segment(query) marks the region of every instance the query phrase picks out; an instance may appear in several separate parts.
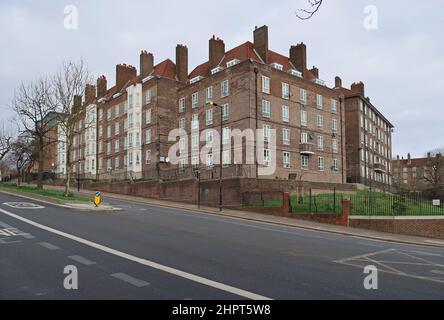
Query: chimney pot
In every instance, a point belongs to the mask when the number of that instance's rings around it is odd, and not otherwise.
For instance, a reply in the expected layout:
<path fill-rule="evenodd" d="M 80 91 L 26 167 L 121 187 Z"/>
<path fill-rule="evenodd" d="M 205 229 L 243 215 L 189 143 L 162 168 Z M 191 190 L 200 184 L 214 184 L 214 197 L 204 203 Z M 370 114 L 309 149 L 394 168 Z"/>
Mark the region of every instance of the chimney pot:
<path fill-rule="evenodd" d="M 336 76 L 335 79 L 335 88 L 341 88 L 342 86 L 342 79 L 338 76 Z"/>
<path fill-rule="evenodd" d="M 295 46 L 291 46 L 290 51 L 290 60 L 294 66 L 295 66 L 298 71 L 302 72 L 304 78 L 305 76 L 306 78 L 307 70 L 307 60 L 306 45 L 303 43 L 301 43 Z"/>
<path fill-rule="evenodd" d="M 269 48 L 268 33 L 268 27 L 265 25 L 259 28 L 256 27 L 254 31 L 254 47 L 256 51 L 264 62 L 268 64 L 268 52 Z"/>
<path fill-rule="evenodd" d="M 188 78 L 188 49 L 186 46 L 178 44 L 176 48 L 176 69 L 177 79 L 182 82 L 187 82 Z"/>
<path fill-rule="evenodd" d="M 140 74 L 142 78 L 145 78 L 149 76 L 152 72 L 154 68 L 154 58 L 152 54 L 147 52 L 146 50 L 143 50 L 140 56 Z"/>
<path fill-rule="evenodd" d="M 225 45 L 224 41 L 218 38 L 213 38 L 209 40 L 209 58 L 210 68 L 212 69 L 218 66 L 225 54 Z"/>
<path fill-rule="evenodd" d="M 363 82 L 361 81 L 357 83 L 353 83 L 351 86 L 351 89 L 353 92 L 361 94 L 363 96 L 365 96 L 365 87 Z"/>

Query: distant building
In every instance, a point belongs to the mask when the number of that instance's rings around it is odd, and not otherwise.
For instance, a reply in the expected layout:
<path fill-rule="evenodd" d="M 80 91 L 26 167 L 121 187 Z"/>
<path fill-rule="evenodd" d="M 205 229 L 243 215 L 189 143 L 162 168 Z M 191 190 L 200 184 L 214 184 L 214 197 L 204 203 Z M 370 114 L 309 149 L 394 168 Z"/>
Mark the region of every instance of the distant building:
<path fill-rule="evenodd" d="M 391 165 L 392 153 L 392 134 L 394 127 L 390 121 L 371 103 L 369 98 L 365 97 L 364 83 L 360 82 L 351 84 L 351 89 L 343 88 L 341 79 L 336 76 L 335 85 L 335 89 L 345 95 L 345 133 L 346 145 L 347 179 L 347 183 L 357 183 L 384 189 L 389 187 L 392 183 L 392 169 Z"/>

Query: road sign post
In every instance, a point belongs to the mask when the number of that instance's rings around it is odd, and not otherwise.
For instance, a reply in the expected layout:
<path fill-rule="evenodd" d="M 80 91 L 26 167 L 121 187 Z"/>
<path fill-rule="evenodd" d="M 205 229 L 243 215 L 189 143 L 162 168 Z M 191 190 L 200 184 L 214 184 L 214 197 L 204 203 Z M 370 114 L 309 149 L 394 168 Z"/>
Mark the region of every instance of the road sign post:
<path fill-rule="evenodd" d="M 95 207 L 98 207 L 101 203 L 101 193 L 98 191 L 95 193 L 94 200 Z"/>

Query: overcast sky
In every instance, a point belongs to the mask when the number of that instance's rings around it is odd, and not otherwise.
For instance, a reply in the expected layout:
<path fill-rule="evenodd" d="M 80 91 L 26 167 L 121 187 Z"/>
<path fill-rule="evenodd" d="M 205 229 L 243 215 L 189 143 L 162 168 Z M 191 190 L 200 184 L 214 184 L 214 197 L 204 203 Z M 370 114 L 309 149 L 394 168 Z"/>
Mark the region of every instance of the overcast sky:
<path fill-rule="evenodd" d="M 295 10 L 307 6 L 306 0 L 256 1 L 212 1 L 206 0 L 120 1 L 116 0 L 72 1 L 16 1 L 2 0 L 0 4 L 0 32 L 2 36 L 0 55 L 0 108 L 2 120 L 12 116 L 9 107 L 15 87 L 22 81 L 29 81 L 39 76 L 55 72 L 63 60 L 84 57 L 95 76 L 105 74 L 110 85 L 114 84 L 115 64 L 126 63 L 137 66 L 141 48 L 154 53 L 156 63 L 168 57 L 174 61 L 176 43 L 188 45 L 190 58 L 190 69 L 208 58 L 208 39 L 214 34 L 224 39 L 227 49 L 251 39 L 254 26 L 268 25 L 270 48 L 287 56 L 289 47 L 302 41 L 307 44 L 309 66 L 317 65 L 321 76 L 331 88 L 335 75 L 340 75 L 346 88 L 354 81 L 365 81 L 366 93 L 374 104 L 395 126 L 393 154 L 423 156 L 428 150 L 444 146 L 444 0 L 415 1 L 395 0 L 387 1 L 325 0 L 319 11 L 310 21 L 296 19 Z M 67 5 L 74 5 L 78 10 L 78 29 L 69 30 L 64 27 L 65 15 L 64 10 Z M 377 29 L 365 28 L 375 11 L 364 11 L 369 4 L 377 8 L 378 20 Z"/>

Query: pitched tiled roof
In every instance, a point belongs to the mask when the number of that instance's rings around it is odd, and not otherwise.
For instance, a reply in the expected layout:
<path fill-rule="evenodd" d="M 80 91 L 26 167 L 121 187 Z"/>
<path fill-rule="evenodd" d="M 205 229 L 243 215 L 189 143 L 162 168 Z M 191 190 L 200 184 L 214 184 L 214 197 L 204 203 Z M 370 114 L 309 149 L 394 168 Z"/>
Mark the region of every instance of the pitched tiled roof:
<path fill-rule="evenodd" d="M 176 65 L 170 59 L 166 59 L 160 63 L 155 66 L 153 71 L 150 76 L 158 76 L 171 79 L 176 79 Z"/>
<path fill-rule="evenodd" d="M 222 60 L 219 65 L 222 66 L 226 66 L 227 62 L 237 59 L 243 61 L 250 59 L 253 61 L 260 63 L 264 63 L 263 61 L 254 48 L 254 43 L 248 41 L 226 52 Z M 277 63 L 283 66 L 283 70 L 287 71 L 291 69 L 296 69 L 289 59 L 289 58 L 281 54 L 275 52 L 269 49 L 267 58 L 268 60 L 268 64 Z M 190 73 L 189 78 L 190 79 L 200 76 L 206 77 L 210 75 L 211 71 L 209 61 L 208 61 L 199 65 Z M 315 78 L 312 73 L 308 70 L 306 70 L 307 79 L 311 80 Z"/>

